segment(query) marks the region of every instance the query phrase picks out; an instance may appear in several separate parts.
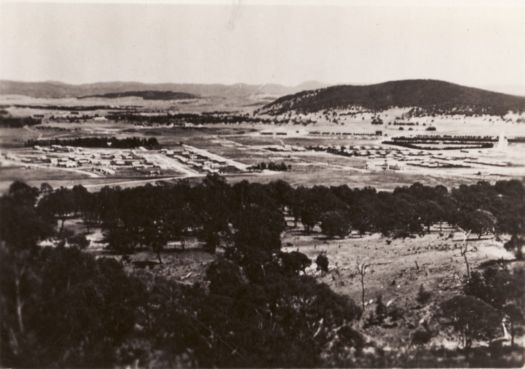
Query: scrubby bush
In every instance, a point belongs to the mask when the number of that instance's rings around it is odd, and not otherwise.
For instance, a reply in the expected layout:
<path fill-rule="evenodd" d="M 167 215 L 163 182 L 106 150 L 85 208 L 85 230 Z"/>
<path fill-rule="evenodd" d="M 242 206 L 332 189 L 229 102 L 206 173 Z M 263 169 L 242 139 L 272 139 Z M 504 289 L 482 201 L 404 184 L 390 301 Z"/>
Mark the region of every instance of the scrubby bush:
<path fill-rule="evenodd" d="M 425 289 L 423 285 L 420 285 L 417 296 L 416 295 L 416 300 L 419 304 L 424 305 L 429 301 L 432 295 L 433 294 L 429 291 Z"/>
<path fill-rule="evenodd" d="M 319 254 L 316 259 L 317 270 L 319 270 L 323 272 L 328 272 L 329 263 L 328 256 L 327 258 L 326 254 Z"/>

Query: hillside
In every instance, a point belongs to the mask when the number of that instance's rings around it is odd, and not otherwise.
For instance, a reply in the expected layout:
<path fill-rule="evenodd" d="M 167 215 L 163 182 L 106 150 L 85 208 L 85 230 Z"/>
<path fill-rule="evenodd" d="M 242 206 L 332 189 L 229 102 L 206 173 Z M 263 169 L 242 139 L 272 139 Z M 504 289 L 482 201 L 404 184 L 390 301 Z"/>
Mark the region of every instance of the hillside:
<path fill-rule="evenodd" d="M 79 99 L 92 98 L 107 98 L 112 99 L 112 98 L 135 97 L 139 97 L 145 100 L 171 100 L 190 99 L 194 99 L 199 97 L 196 95 L 187 93 L 170 91 L 151 91 L 130 91 L 109 93 L 94 95 L 90 95 L 86 96 L 78 97 Z"/>
<path fill-rule="evenodd" d="M 520 97 L 473 88 L 436 80 L 400 80 L 371 85 L 342 85 L 313 90 L 303 91 L 295 94 L 282 97 L 263 107 L 258 111 L 259 113 L 276 115 L 292 111 L 304 113 L 315 112 L 330 109 L 342 109 L 354 106 L 358 106 L 373 110 L 383 110 L 392 107 L 413 107 L 422 109 L 426 113 L 466 114 L 479 113 L 502 115 L 510 110 L 519 111 L 525 111 L 525 97 Z"/>
<path fill-rule="evenodd" d="M 309 82 L 292 87 L 275 84 L 263 84 L 259 85 L 239 84 L 226 85 L 224 84 L 201 84 L 167 83 L 154 84 L 135 82 L 103 82 L 88 84 L 68 84 L 60 82 L 51 81 L 41 82 L 25 82 L 6 80 L 0 80 L 0 95 L 21 95 L 38 98 L 67 98 L 128 92 L 129 91 L 173 91 L 206 97 L 211 96 L 234 97 L 247 97 L 261 95 L 269 95 L 276 97 L 298 92 L 307 89 L 324 87 L 325 86 L 317 82 Z"/>

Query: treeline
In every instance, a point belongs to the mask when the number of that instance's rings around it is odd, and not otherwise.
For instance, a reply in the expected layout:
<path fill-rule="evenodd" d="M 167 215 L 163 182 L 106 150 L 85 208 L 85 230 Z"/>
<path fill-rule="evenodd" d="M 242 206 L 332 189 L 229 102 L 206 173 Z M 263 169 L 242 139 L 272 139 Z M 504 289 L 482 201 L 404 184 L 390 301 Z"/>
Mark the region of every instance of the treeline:
<path fill-rule="evenodd" d="M 25 126 L 32 126 L 36 125 L 41 124 L 42 120 L 40 119 L 29 117 L 21 117 L 5 116 L 0 113 L 0 128 L 22 128 Z"/>
<path fill-rule="evenodd" d="M 171 186 L 154 187 L 150 186 L 125 189 L 115 188 L 105 188 L 99 192 L 89 193 L 80 187 L 72 190 L 59 189 L 42 198 L 38 206 L 58 218 L 65 218 L 75 213 L 100 226 L 107 232 L 110 247 L 117 250 L 130 251 L 137 247 L 150 246 L 155 249 L 161 249 L 168 240 L 179 239 L 188 234 L 196 236 L 206 243 L 208 250 L 214 252 L 219 245 L 227 248 L 237 223 L 246 221 L 250 217 L 242 215 L 244 210 L 261 209 L 262 219 L 275 219 L 275 225 L 279 230 L 286 214 L 292 217 L 296 226 L 300 222 L 306 232 L 312 232 L 317 226 L 329 237 L 344 237 L 352 230 L 362 233 L 378 232 L 389 237 L 405 237 L 429 233 L 431 225 L 445 223 L 462 229 L 478 236 L 493 232 L 510 234 L 518 243 L 523 241 L 523 231 L 525 227 L 525 188 L 519 180 L 500 181 L 493 185 L 486 182 L 480 182 L 474 185 L 462 185 L 449 191 L 445 186 L 427 186 L 417 183 L 409 187 L 398 187 L 392 192 L 378 191 L 371 187 L 352 189 L 345 185 L 332 187 L 320 186 L 294 188 L 284 181 L 277 181 L 266 184 L 251 183 L 244 181 L 231 185 L 218 175 L 207 176 L 202 184 L 192 185 L 183 181 Z M 520 248 L 513 244 L 512 248 L 518 252 Z"/>
<path fill-rule="evenodd" d="M 397 136 L 392 138 L 393 141 L 407 141 L 417 143 L 435 142 L 456 143 L 471 143 L 490 142 L 494 142 L 498 140 L 498 138 L 493 136 L 481 136 L 465 135 L 461 136 L 443 135 L 419 135 L 415 136 Z"/>
<path fill-rule="evenodd" d="M 102 148 L 116 148 L 125 149 L 142 147 L 154 149 L 161 147 L 156 138 L 152 137 L 150 138 L 130 137 L 121 139 L 113 137 L 78 137 L 80 138 L 62 139 L 36 140 L 28 140 L 25 144 L 25 146 L 30 147 L 37 145 L 42 146 L 50 146 L 55 145 L 79 147 Z"/>
<path fill-rule="evenodd" d="M 433 117 L 447 115 L 463 115 L 469 117 L 473 117 L 487 115 L 504 117 L 509 111 L 515 111 L 521 114 L 523 110 L 523 106 L 503 106 L 476 104 L 463 105 L 449 104 L 450 105 L 440 106 L 439 105 L 420 107 L 412 107 L 406 114 L 407 117 L 425 117 L 429 116 Z"/>
<path fill-rule="evenodd" d="M 139 114 L 128 114 L 118 112 L 120 113 L 110 113 L 107 118 L 116 121 L 123 121 L 132 123 L 149 125 L 154 124 L 162 124 L 166 125 L 171 124 L 222 124 L 259 123 L 273 123 L 278 121 L 259 117 L 254 117 L 247 114 L 239 114 L 223 113 L 219 114 L 203 113 L 188 113 L 166 114 L 150 116 Z"/>
<path fill-rule="evenodd" d="M 437 142 L 434 142 L 434 146 L 424 146 L 425 143 L 429 144 L 432 142 L 401 141 L 403 140 L 393 140 L 391 141 L 383 141 L 384 144 L 392 145 L 397 146 L 415 149 L 432 151 L 433 150 L 451 150 L 470 149 L 474 149 L 493 148 L 495 144 L 491 143 L 477 143 L 455 142 L 447 142 L 443 144 L 450 146 L 445 146 L 441 147 L 436 145 Z"/>
<path fill-rule="evenodd" d="M 100 94 L 77 97 L 78 99 L 97 98 L 118 98 L 135 97 L 139 97 L 145 100 L 168 100 L 191 99 L 196 99 L 200 97 L 193 94 L 188 93 L 171 91 L 141 90 L 142 91 L 130 91 L 116 92 Z"/>
<path fill-rule="evenodd" d="M 279 163 L 271 162 L 265 163 L 267 162 L 263 162 L 253 165 L 248 168 L 250 170 L 262 170 L 283 171 L 287 171 L 291 169 L 291 165 L 287 165 L 287 164 L 283 162 Z"/>
<path fill-rule="evenodd" d="M 39 105 L 17 104 L 5 104 L 0 106 L 1 107 L 12 108 L 10 107 L 19 108 L 25 108 L 43 110 L 49 110 L 72 111 L 77 111 L 104 110 L 108 110 L 133 109 L 137 108 L 133 106 L 124 106 L 116 107 L 109 105 L 89 105 L 91 106 L 83 105 Z"/>

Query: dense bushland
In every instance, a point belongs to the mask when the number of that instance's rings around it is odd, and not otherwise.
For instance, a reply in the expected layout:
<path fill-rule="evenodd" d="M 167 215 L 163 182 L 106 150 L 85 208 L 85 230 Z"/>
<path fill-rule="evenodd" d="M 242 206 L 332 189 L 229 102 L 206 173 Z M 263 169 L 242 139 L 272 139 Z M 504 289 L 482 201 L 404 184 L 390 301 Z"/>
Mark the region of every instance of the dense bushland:
<path fill-rule="evenodd" d="M 63 367 L 104 367 L 137 363 L 141 366 L 261 367 L 378 366 L 435 366 L 438 357 L 444 365 L 457 365 L 454 351 L 432 349 L 393 353 L 384 352 L 366 340 L 355 323 L 362 315 L 362 309 L 349 298 L 341 296 L 302 272 L 312 261 L 299 252 L 282 253 L 280 236 L 286 227 L 285 214 L 303 224 L 306 232 L 321 230 L 329 237 L 344 237 L 351 229 L 401 237 L 428 232 L 431 225 L 445 222 L 479 236 L 489 232 L 512 234 L 510 247 L 520 255 L 524 229 L 524 187 L 520 181 L 501 181 L 493 185 L 483 182 L 450 190 L 442 186 L 430 187 L 417 184 L 390 192 L 379 192 L 372 188 L 352 189 L 345 186 L 331 187 L 293 188 L 282 180 L 265 185 L 243 182 L 231 185 L 219 176 L 208 176 L 200 183 L 179 182 L 173 185 L 140 187 L 125 189 L 107 187 L 91 194 L 83 187 L 53 189 L 44 183 L 39 190 L 16 181 L 0 200 L 0 345 L 2 366 Z M 478 365 L 517 365 L 508 354 L 513 347 L 491 352 L 473 346 L 473 341 L 493 339 L 496 326 L 506 314 L 512 323 L 513 338 L 523 325 L 523 287 L 519 284 L 520 274 L 498 267 L 481 274 L 475 271 L 465 281 L 464 294 L 442 303 L 439 324 L 457 333 L 467 354 L 466 362 Z M 128 274 L 119 261 L 102 257 L 96 258 L 82 251 L 83 243 L 68 236 L 63 224 L 73 217 L 81 217 L 88 225 L 102 227 L 112 252 L 129 253 L 144 247 L 156 251 L 161 262 L 163 249 L 168 241 L 181 240 L 188 236 L 200 238 L 209 252 L 222 251 L 207 269 L 205 283 L 188 286 L 145 272 Z M 68 237 L 70 246 L 40 247 L 37 243 L 50 237 L 61 239 Z M 328 260 L 320 254 L 317 267 L 328 272 Z M 393 315 L 395 311 L 376 309 L 379 317 Z M 428 342 L 428 332 L 421 332 L 419 342 Z"/>

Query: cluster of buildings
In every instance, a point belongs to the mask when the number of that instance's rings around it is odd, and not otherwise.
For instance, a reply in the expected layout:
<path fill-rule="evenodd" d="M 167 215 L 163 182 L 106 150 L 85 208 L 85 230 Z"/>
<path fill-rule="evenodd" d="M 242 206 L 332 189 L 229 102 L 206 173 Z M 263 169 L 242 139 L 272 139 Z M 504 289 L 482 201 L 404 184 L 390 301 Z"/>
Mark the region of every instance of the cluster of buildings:
<path fill-rule="evenodd" d="M 266 150 L 274 152 L 303 152 L 307 149 L 301 146 L 281 144 L 283 145 L 270 145 L 262 147 Z"/>
<path fill-rule="evenodd" d="M 212 173 L 233 173 L 238 172 L 242 169 L 230 164 L 229 160 L 202 150 L 185 145 L 179 147 L 168 149 L 162 149 L 160 152 L 166 156 L 174 159 L 186 166 L 191 168 L 199 172 Z"/>
<path fill-rule="evenodd" d="M 317 151 L 323 151 L 338 155 L 353 157 L 362 157 L 370 160 L 366 163 L 366 169 L 391 170 L 400 170 L 406 165 L 415 167 L 430 168 L 469 168 L 468 160 L 473 158 L 463 156 L 457 157 L 446 155 L 443 152 L 435 153 L 429 151 L 386 147 L 378 145 L 319 145 L 310 149 Z"/>
<path fill-rule="evenodd" d="M 370 138 L 375 138 L 378 136 L 382 136 L 384 131 L 380 130 L 376 130 L 373 132 L 354 132 L 332 131 L 313 131 L 309 132 L 310 135 L 317 136 L 334 136 L 337 138 L 356 137 L 365 138 L 369 137 Z"/>
<path fill-rule="evenodd" d="M 181 145 L 174 148 L 157 150 L 148 150 L 142 147 L 135 149 L 125 149 L 91 148 L 60 145 L 41 146 L 35 145 L 31 151 L 26 151 L 15 154 L 11 153 L 1 154 L 6 158 L 0 157 L 0 164 L 7 162 L 24 164 L 28 167 L 32 165 L 60 168 L 77 169 L 84 172 L 89 172 L 104 176 L 121 175 L 132 175 L 137 172 L 143 175 L 157 175 L 174 172 L 190 175 L 197 175 L 201 173 L 213 173 L 222 174 L 246 172 L 248 170 L 246 165 L 189 145 Z"/>
<path fill-rule="evenodd" d="M 407 154 L 410 151 L 396 148 L 386 148 L 382 146 L 376 145 L 320 145 L 310 148 L 316 151 L 324 151 L 345 156 L 367 157 L 372 159 L 377 158 L 384 158 L 388 156 L 397 157 L 401 157 Z"/>
<path fill-rule="evenodd" d="M 131 169 L 148 174 L 160 174 L 160 167 L 144 155 L 147 150 L 143 148 L 136 150 L 106 150 L 56 145 L 52 145 L 48 147 L 34 146 L 34 149 L 38 151 L 39 155 L 22 158 L 22 162 L 50 164 L 52 166 L 66 168 L 80 168 L 104 175 L 114 175 L 118 169 Z"/>

